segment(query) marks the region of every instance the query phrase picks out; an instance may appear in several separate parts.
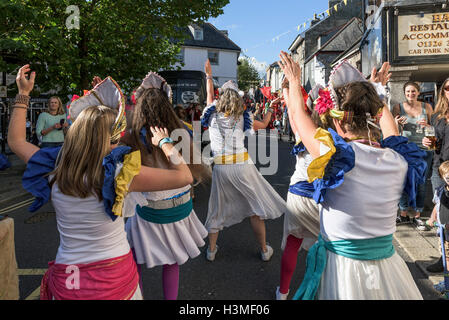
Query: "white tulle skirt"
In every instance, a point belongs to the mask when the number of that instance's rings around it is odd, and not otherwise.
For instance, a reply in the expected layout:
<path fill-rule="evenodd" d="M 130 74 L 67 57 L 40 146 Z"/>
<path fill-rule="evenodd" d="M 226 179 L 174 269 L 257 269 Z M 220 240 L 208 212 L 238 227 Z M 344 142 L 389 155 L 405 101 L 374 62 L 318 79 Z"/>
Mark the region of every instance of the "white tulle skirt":
<path fill-rule="evenodd" d="M 195 258 L 201 253 L 199 248 L 205 245 L 204 239 L 208 234 L 204 226 L 192 210 L 189 216 L 177 222 L 166 224 L 158 224 L 146 221 L 136 214 L 127 220 L 125 227 L 130 245 L 135 251 L 136 260 L 138 264 L 146 264 L 147 268 L 168 264 L 171 265 L 176 263 L 180 265 L 184 264 L 189 258 Z"/>
<path fill-rule="evenodd" d="M 214 165 L 212 176 L 212 183 L 208 209 L 208 213 L 205 225 L 206 229 L 212 233 L 220 231 L 225 227 L 229 227 L 242 221 L 246 218 L 255 215 L 259 216 L 262 220 L 275 219 L 281 216 L 286 210 L 286 202 L 280 196 L 264 178 L 253 164 L 247 163 L 240 164 L 220 165 Z"/>
<path fill-rule="evenodd" d="M 299 239 L 303 239 L 301 246 L 302 249 L 307 250 L 317 241 L 320 230 L 320 218 L 317 204 L 313 199 L 293 194 L 289 192 L 287 195 L 287 211 L 284 217 L 284 221 L 283 238 L 281 246 L 282 250 L 284 250 L 286 244 L 286 240 L 289 235 L 292 235 Z"/>
<path fill-rule="evenodd" d="M 341 256 L 327 250 L 327 264 L 320 283 L 317 296 L 321 300 L 423 300 L 422 296 L 415 283 L 407 266 L 401 257 L 396 253 L 391 257 L 386 259 L 371 261 L 366 261 L 356 260 Z"/>

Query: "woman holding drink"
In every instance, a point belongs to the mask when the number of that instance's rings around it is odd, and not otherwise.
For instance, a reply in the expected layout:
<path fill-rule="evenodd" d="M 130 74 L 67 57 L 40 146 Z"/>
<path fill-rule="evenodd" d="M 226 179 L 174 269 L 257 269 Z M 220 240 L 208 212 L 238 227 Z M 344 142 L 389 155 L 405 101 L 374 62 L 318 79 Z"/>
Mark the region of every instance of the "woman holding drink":
<path fill-rule="evenodd" d="M 438 95 L 438 101 L 434 113 L 431 118 L 430 124 L 434 127 L 436 144 L 432 146 L 432 139 L 426 136 L 422 139 L 422 144 L 431 149 L 434 147 L 434 160 L 432 170 L 432 175 L 431 179 L 433 192 L 440 186 L 444 184 L 443 180 L 440 177 L 438 171 L 439 166 L 445 161 L 449 160 L 449 134 L 445 134 L 449 127 L 446 125 L 449 118 L 449 78 L 444 81 Z"/>
<path fill-rule="evenodd" d="M 449 160 L 449 127 L 447 124 L 449 117 L 449 78 L 447 78 L 441 87 L 438 95 L 438 99 L 434 114 L 432 115 L 430 124 L 434 127 L 435 145 L 433 142 L 431 137 L 426 135 L 422 140 L 423 145 L 431 149 L 434 147 L 434 158 L 431 178 L 433 194 L 441 186 L 445 185 L 445 183 L 441 178 L 439 174 L 439 166 L 445 161 Z M 430 272 L 443 272 L 443 264 L 441 256 L 434 264 L 428 266 L 427 269 Z M 437 221 L 435 209 L 429 221 Z"/>
<path fill-rule="evenodd" d="M 418 101 L 418 97 L 420 93 L 420 88 L 418 84 L 414 82 L 407 82 L 404 86 L 404 94 L 406 98 L 405 102 L 395 105 L 392 112 L 399 126 L 400 131 L 403 136 L 408 138 L 410 142 L 416 143 L 421 149 L 426 151 L 426 155 L 427 169 L 425 173 L 426 179 L 430 174 L 430 170 L 434 153 L 422 143 L 423 138 L 428 134 L 432 134 L 433 127 L 429 126 L 433 110 L 431 105 L 427 103 Z M 408 198 L 407 194 L 403 193 L 399 203 L 400 214 L 397 218 L 397 224 L 409 223 L 410 219 L 407 214 L 409 206 L 415 210 L 415 214 L 413 221 L 420 229 L 428 229 L 420 218 L 422 212 L 424 208 L 425 194 L 425 182 L 418 187 L 416 201 L 415 203 L 411 203 Z"/>

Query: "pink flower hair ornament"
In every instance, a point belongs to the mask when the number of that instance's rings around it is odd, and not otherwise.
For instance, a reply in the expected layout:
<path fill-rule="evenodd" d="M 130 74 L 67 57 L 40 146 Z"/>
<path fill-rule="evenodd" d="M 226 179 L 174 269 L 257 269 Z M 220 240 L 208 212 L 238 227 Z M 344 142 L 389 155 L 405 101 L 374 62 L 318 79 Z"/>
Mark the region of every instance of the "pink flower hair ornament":
<path fill-rule="evenodd" d="M 324 88 L 326 89 L 319 89 L 319 96 L 316 101 L 315 104 L 315 111 L 317 111 L 320 116 L 324 114 L 325 114 L 332 109 L 334 109 L 334 103 L 328 88 Z"/>

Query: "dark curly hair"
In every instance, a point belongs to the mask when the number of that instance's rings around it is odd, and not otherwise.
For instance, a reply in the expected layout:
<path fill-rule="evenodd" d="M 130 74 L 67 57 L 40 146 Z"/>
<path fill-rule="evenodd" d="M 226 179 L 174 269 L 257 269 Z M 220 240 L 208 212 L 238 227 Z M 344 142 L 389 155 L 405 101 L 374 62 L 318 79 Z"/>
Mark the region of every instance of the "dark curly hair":
<path fill-rule="evenodd" d="M 142 164 L 153 167 L 162 168 L 168 168 L 169 163 L 163 151 L 158 147 L 154 147 L 151 143 L 152 133 L 149 127 L 156 127 L 167 128 L 169 135 L 176 129 L 183 129 L 185 132 L 181 139 L 190 139 L 190 161 L 188 165 L 194 178 L 200 182 L 208 180 L 211 176 L 211 172 L 209 166 L 202 164 L 192 164 L 193 160 L 193 151 L 197 152 L 193 147 L 193 142 L 185 128 L 184 124 L 178 117 L 172 106 L 166 93 L 159 89 L 152 88 L 143 90 L 136 103 L 133 113 L 130 135 L 123 140 L 135 150 L 140 150 L 141 156 Z M 147 129 L 146 137 L 147 145 L 144 144 L 140 136 L 142 128 Z"/>
<path fill-rule="evenodd" d="M 340 106 L 340 110 L 353 112 L 353 117 L 351 123 L 346 123 L 344 124 L 347 130 L 356 135 L 366 136 L 368 133 L 367 114 L 370 114 L 373 119 L 384 105 L 384 104 L 378 95 L 372 84 L 368 82 L 354 82 L 341 87 L 335 88 Z M 369 130 L 372 134 L 371 138 L 380 139 L 380 132 L 378 129 L 371 126 Z"/>

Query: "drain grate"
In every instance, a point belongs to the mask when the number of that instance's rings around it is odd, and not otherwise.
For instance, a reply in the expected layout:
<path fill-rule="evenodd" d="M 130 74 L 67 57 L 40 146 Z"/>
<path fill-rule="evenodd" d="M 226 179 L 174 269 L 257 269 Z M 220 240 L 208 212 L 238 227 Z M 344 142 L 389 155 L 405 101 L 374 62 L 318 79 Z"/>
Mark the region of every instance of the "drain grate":
<path fill-rule="evenodd" d="M 50 218 L 55 216 L 55 212 L 40 212 L 24 220 L 25 224 L 33 224 L 40 223 L 49 219 Z"/>

